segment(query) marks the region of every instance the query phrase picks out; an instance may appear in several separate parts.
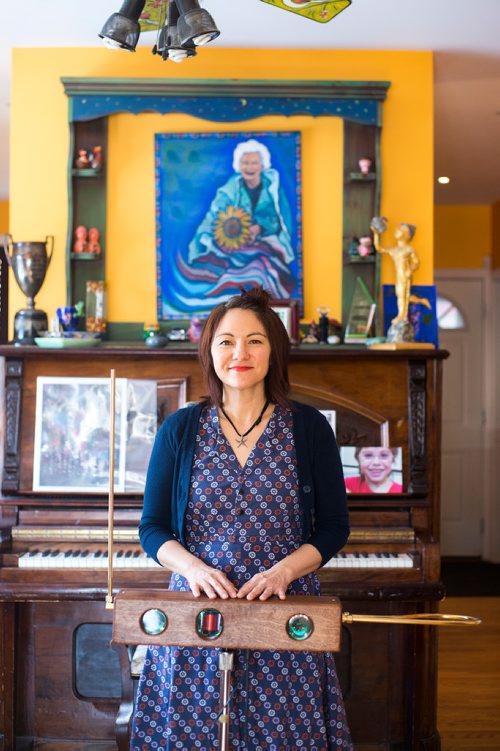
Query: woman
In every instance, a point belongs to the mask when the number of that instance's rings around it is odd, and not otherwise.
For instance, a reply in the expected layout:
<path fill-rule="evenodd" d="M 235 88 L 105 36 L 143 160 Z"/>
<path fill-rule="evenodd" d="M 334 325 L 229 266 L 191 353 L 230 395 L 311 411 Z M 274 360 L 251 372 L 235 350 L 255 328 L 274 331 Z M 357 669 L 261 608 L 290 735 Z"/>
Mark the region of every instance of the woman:
<path fill-rule="evenodd" d="M 297 283 L 289 266 L 295 257 L 290 233 L 292 222 L 289 204 L 281 187 L 279 171 L 271 167 L 271 154 L 266 146 L 254 138 L 237 144 L 233 154 L 233 174 L 217 191 L 206 214 L 189 245 L 188 266 L 178 256 L 177 263 L 183 275 L 192 283 L 205 282 L 204 297 L 217 302 L 240 288 L 242 284 L 265 284 L 272 296 L 277 299 L 291 297 Z"/>
<path fill-rule="evenodd" d="M 261 289 L 252 289 L 215 308 L 206 323 L 200 344 L 200 361 L 208 381 L 209 397 L 203 402 L 170 415 L 159 430 L 149 468 L 139 537 L 145 550 L 173 573 L 169 588 L 212 598 L 285 599 L 286 594 L 319 594 L 315 571 L 346 543 L 349 529 L 342 469 L 331 426 L 317 410 L 287 400 L 289 338 L 278 316 L 269 305 L 269 295 Z M 321 653 L 236 651 L 230 712 L 231 748 L 280 750 L 352 748 L 332 655 Z M 154 648 L 149 649 L 140 683 L 131 749 L 216 749 L 219 694 L 214 682 L 218 669 L 216 649 Z"/>
<path fill-rule="evenodd" d="M 359 493 L 402 493 L 402 486 L 398 483 L 394 482 L 392 478 L 393 463 L 399 449 L 394 449 L 382 447 L 356 447 L 355 456 L 359 466 L 359 476 L 347 477 L 345 481 L 347 491 Z"/>

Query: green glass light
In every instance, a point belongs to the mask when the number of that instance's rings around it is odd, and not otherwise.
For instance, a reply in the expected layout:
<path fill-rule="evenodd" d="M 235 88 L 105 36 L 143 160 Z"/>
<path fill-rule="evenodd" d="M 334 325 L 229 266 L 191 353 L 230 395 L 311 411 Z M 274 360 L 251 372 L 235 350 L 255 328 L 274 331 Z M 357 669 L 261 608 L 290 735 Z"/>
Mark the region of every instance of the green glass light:
<path fill-rule="evenodd" d="M 297 614 L 289 618 L 287 625 L 287 633 L 293 640 L 302 641 L 310 637 L 314 629 L 313 621 L 310 617 L 304 614 Z"/>
<path fill-rule="evenodd" d="M 168 619 L 166 614 L 160 609 L 150 609 L 141 616 L 140 623 L 142 630 L 147 634 L 152 636 L 161 634 L 165 631 L 168 625 Z"/>
<path fill-rule="evenodd" d="M 217 638 L 222 633 L 223 627 L 223 617 L 221 613 L 214 609 L 204 609 L 197 615 L 196 626 L 197 633 L 201 638 L 213 639 Z"/>

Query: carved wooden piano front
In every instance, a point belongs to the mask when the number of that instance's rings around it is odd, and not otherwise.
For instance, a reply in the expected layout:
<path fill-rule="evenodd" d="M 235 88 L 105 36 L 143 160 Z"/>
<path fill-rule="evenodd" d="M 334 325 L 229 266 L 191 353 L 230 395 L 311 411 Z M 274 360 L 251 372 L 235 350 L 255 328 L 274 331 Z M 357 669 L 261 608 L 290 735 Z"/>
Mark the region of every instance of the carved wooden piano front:
<path fill-rule="evenodd" d="M 43 351 L 35 347 L 0 347 L 4 365 L 4 431 L 2 495 L 0 505 L 0 751 L 42 748 L 46 751 L 112 751 L 125 736 L 132 686 L 117 653 L 109 648 L 111 613 L 104 608 L 107 582 L 107 495 L 33 492 L 33 466 L 37 376 L 108 377 L 112 367 L 118 377 L 156 379 L 160 420 L 176 406 L 176 399 L 195 400 L 205 392 L 195 353 L 178 347 L 159 351 L 114 345 L 90 350 Z M 435 611 L 444 591 L 439 579 L 439 512 L 441 363 L 446 353 L 410 351 L 403 353 L 305 348 L 293 352 L 290 373 L 294 398 L 335 412 L 338 444 L 403 446 L 404 493 L 396 496 L 351 494 L 349 498 L 352 532 L 348 545 L 320 571 L 323 594 L 339 596 L 351 613 L 398 614 Z M 434 629 L 394 625 L 354 624 L 343 627 L 342 647 L 336 659 L 356 750 L 405 749 L 437 750 L 440 746 L 436 725 L 436 640 Z M 141 552 L 136 535 L 142 497 L 117 494 L 115 522 L 114 588 L 149 588 L 166 586 L 169 574 Z"/>

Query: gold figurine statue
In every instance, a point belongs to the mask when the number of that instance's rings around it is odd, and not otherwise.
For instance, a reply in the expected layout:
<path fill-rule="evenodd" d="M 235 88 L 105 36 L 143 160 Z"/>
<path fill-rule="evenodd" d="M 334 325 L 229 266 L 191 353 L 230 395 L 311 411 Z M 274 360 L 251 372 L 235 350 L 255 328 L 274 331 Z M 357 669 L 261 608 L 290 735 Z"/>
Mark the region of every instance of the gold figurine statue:
<path fill-rule="evenodd" d="M 430 307 L 428 300 L 414 298 L 411 294 L 411 285 L 413 273 L 417 270 L 420 264 L 418 255 L 410 244 L 415 234 L 416 226 L 402 222 L 395 230 L 394 235 L 397 244 L 393 247 L 386 248 L 381 245 L 381 237 L 387 228 L 387 219 L 383 217 L 373 217 L 370 226 L 374 235 L 374 245 L 377 252 L 389 255 L 392 259 L 394 264 L 396 277 L 395 284 L 395 290 L 397 301 L 398 313 L 392 320 L 387 339 L 393 342 L 411 342 L 415 340 L 413 327 L 408 318 L 409 302 L 419 302 Z"/>
<path fill-rule="evenodd" d="M 384 248 L 380 243 L 380 239 L 387 226 L 387 220 L 383 217 L 375 217 L 372 221 L 370 226 L 374 234 L 374 244 L 377 252 L 390 255 L 394 263 L 396 276 L 395 288 L 398 308 L 398 314 L 391 322 L 395 324 L 407 320 L 410 297 L 410 290 L 413 273 L 417 270 L 420 264 L 418 256 L 413 248 L 409 243 L 415 235 L 416 226 L 404 223 L 400 224 L 394 231 L 394 236 L 398 245 L 391 248 Z"/>
<path fill-rule="evenodd" d="M 383 217 L 374 217 L 370 224 L 374 237 L 374 245 L 377 252 L 389 255 L 392 259 L 395 269 L 395 289 L 398 311 L 396 316 L 392 319 L 385 342 L 372 345 L 374 349 L 389 349 L 410 348 L 433 349 L 435 345 L 427 342 L 415 342 L 415 328 L 409 316 L 409 304 L 420 304 L 432 311 L 432 306 L 429 299 L 411 294 L 412 275 L 419 268 L 420 262 L 417 253 L 410 244 L 415 234 L 416 228 L 413 224 L 400 223 L 393 233 L 397 246 L 386 248 L 381 245 L 381 237 L 387 228 L 387 219 Z"/>

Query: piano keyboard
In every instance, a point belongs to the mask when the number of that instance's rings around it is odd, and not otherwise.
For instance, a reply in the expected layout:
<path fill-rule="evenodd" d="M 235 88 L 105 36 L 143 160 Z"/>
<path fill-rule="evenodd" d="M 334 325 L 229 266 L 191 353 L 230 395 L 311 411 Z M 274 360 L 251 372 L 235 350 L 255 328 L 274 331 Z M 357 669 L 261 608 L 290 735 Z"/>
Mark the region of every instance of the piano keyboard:
<path fill-rule="evenodd" d="M 108 569 L 108 552 L 104 549 L 93 550 L 79 549 L 70 549 L 62 550 L 56 549 L 34 549 L 19 556 L 18 566 L 25 568 L 58 568 Z M 113 554 L 113 568 L 125 569 L 148 568 L 162 568 L 153 559 L 140 550 L 119 550 Z"/>
<path fill-rule="evenodd" d="M 46 568 L 69 569 L 73 568 L 94 569 L 108 569 L 108 552 L 106 548 L 95 549 L 61 546 L 62 547 L 33 549 L 20 555 L 18 561 L 18 566 L 22 568 Z M 394 553 L 340 552 L 327 562 L 323 568 L 348 569 L 406 569 L 413 568 L 414 564 L 413 558 L 408 553 Z M 162 567 L 141 550 L 136 547 L 132 549 L 120 549 L 113 554 L 113 567 L 120 569 L 157 569 Z"/>
<path fill-rule="evenodd" d="M 411 556 L 405 553 L 361 553 L 339 553 L 332 558 L 325 564 L 324 568 L 361 569 L 368 569 L 381 568 L 386 569 L 391 568 L 412 568 L 414 564 Z"/>

